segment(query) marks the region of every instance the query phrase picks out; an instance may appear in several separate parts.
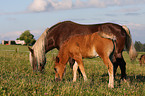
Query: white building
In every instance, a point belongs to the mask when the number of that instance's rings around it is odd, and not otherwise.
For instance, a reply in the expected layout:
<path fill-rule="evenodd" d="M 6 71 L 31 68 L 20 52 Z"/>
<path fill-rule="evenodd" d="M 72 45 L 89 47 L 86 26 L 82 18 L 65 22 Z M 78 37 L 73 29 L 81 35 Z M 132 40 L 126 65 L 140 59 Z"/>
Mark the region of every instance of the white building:
<path fill-rule="evenodd" d="M 14 45 L 18 44 L 22 45 L 26 44 L 24 40 L 17 40 L 13 41 L 15 40 L 10 40 L 8 41 L 2 40 L 2 45 L 6 45 L 4 44 L 9 45 Z"/>
<path fill-rule="evenodd" d="M 21 44 L 22 45 L 26 44 L 24 40 L 15 40 L 16 45 L 17 44 Z"/>

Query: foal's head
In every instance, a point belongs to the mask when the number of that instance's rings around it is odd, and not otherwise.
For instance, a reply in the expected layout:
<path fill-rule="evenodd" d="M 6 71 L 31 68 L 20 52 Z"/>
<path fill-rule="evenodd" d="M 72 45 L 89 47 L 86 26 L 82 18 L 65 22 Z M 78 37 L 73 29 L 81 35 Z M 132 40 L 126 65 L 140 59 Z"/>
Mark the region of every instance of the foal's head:
<path fill-rule="evenodd" d="M 65 67 L 66 65 L 61 63 L 59 59 L 59 57 L 56 57 L 54 69 L 55 71 L 55 80 L 57 81 L 61 81 L 65 71 Z"/>

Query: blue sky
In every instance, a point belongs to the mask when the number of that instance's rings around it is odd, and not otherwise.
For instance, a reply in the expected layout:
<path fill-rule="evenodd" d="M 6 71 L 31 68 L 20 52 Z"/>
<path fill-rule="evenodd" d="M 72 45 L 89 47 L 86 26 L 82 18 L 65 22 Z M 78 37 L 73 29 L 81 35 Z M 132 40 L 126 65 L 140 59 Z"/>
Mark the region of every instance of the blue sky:
<path fill-rule="evenodd" d="M 14 40 L 20 36 L 20 34 L 26 30 L 31 30 L 29 31 L 33 34 L 37 40 L 39 37 L 47 27 L 50 27 L 55 24 L 62 21 L 69 20 L 83 24 L 95 24 L 105 22 L 111 22 L 116 23 L 122 25 L 127 25 L 129 28 L 131 32 L 133 39 L 133 41 L 140 41 L 145 44 L 145 0 L 1 0 L 0 7 L 0 41 L 3 40 Z"/>

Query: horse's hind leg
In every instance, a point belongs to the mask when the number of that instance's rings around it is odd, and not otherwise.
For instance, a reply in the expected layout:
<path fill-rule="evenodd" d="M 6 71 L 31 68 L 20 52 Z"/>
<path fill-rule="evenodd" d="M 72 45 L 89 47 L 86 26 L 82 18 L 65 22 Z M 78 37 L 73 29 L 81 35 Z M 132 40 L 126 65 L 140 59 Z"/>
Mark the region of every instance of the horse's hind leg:
<path fill-rule="evenodd" d="M 119 62 L 119 66 L 121 70 L 121 79 L 125 81 L 126 81 L 126 62 L 125 62 L 123 57 L 121 58 L 117 58 L 117 62 Z"/>

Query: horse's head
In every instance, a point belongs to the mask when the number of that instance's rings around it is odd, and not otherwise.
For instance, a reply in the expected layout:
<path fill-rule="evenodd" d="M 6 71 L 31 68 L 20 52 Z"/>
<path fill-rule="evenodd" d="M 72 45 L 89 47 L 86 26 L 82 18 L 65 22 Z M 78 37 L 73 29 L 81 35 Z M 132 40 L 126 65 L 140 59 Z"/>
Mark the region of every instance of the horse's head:
<path fill-rule="evenodd" d="M 39 58 L 42 56 L 38 56 L 38 54 L 34 51 L 37 51 L 29 47 L 28 48 L 30 52 L 29 54 L 29 58 L 32 68 L 33 66 L 33 71 L 37 71 L 37 70 L 41 72 L 43 71 L 46 61 L 46 57 L 44 55 L 43 58 Z"/>
<path fill-rule="evenodd" d="M 55 81 L 61 81 L 65 71 L 65 65 L 64 64 L 60 64 L 62 63 L 58 61 L 60 61 L 59 58 L 60 57 L 56 57 L 54 69 L 55 71 Z"/>

